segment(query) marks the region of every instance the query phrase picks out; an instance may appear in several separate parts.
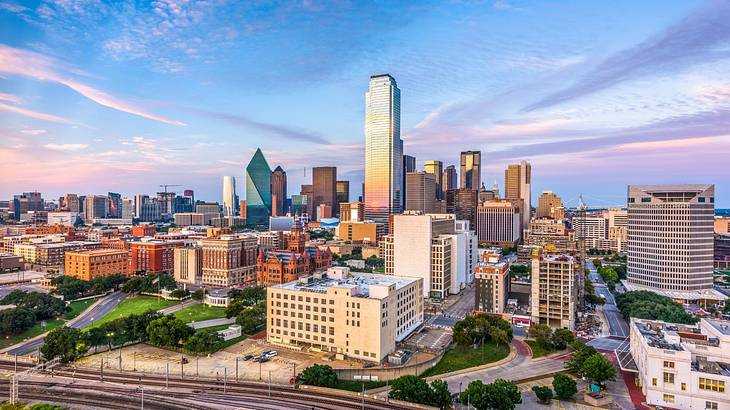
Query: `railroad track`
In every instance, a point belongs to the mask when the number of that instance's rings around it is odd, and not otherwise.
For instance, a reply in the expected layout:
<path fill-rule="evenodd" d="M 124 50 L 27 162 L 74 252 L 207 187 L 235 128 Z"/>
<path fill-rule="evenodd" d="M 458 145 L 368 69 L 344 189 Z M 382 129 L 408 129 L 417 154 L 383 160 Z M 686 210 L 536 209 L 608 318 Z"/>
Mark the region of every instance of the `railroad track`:
<path fill-rule="evenodd" d="M 138 387 L 143 385 L 145 397 L 163 400 L 171 397 L 200 402 L 200 395 L 206 395 L 206 402 L 233 407 L 244 405 L 249 408 L 258 401 L 267 400 L 279 405 L 283 403 L 305 409 L 310 409 L 314 406 L 319 409 L 363 409 L 375 410 L 408 408 L 401 404 L 390 403 L 375 399 L 358 397 L 344 393 L 324 392 L 277 385 L 268 385 L 264 383 L 227 381 L 223 381 L 205 378 L 192 378 L 188 379 L 174 378 L 138 373 L 103 370 L 103 382 Z M 51 375 L 82 381 L 100 382 L 102 378 L 101 372 L 96 369 L 59 367 L 52 369 Z M 124 389 L 116 392 L 129 397 L 141 396 L 141 392 L 134 389 Z M 13 371 L 15 364 L 11 361 L 0 361 L 0 369 Z M 18 363 L 17 368 L 20 372 L 32 366 L 28 364 Z M 169 389 L 182 389 L 190 392 L 178 392 Z M 110 391 L 114 389 L 104 386 L 104 391 Z M 21 382 L 24 386 L 29 382 Z M 74 385 L 66 384 L 67 388 Z M 269 388 L 271 393 L 269 398 Z"/>

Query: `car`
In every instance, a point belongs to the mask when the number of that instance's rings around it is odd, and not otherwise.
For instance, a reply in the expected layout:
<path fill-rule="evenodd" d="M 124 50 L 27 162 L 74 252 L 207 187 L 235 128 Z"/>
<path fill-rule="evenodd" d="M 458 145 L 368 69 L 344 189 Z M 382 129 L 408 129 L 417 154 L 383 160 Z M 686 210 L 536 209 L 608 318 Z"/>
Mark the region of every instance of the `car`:
<path fill-rule="evenodd" d="M 269 351 L 262 354 L 264 358 L 265 357 L 268 358 L 272 358 L 278 355 L 279 354 L 275 351 Z"/>
<path fill-rule="evenodd" d="M 252 360 L 250 359 L 254 358 L 254 356 L 250 354 L 248 354 L 244 356 L 243 359 L 245 361 Z"/>
<path fill-rule="evenodd" d="M 269 361 L 269 358 L 267 357 L 262 357 L 257 360 L 261 363 L 264 363 Z"/>

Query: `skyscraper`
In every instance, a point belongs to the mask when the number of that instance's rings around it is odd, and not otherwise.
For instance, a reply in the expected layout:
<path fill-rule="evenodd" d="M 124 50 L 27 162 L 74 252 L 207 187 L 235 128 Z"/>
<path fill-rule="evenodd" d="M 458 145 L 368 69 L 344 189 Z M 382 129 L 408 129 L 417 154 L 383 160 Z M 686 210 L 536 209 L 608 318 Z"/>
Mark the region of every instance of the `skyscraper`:
<path fill-rule="evenodd" d="M 286 214 L 285 206 L 287 197 L 287 176 L 285 171 L 278 165 L 272 173 L 271 178 L 272 209 L 272 216 L 282 216 Z"/>
<path fill-rule="evenodd" d="M 476 219 L 477 209 L 478 191 L 475 189 L 456 189 L 454 190 L 447 191 L 446 198 L 446 211 L 447 213 L 456 215 L 456 219 L 469 221 L 471 227 L 476 227 L 477 225 Z"/>
<path fill-rule="evenodd" d="M 535 216 L 537 218 L 549 218 L 557 220 L 562 220 L 564 217 L 564 209 L 561 198 L 551 191 L 543 191 L 543 192 L 538 199 L 538 203 Z"/>
<path fill-rule="evenodd" d="M 349 186 L 349 181 L 345 180 L 341 180 L 336 182 L 336 192 L 337 206 L 334 211 L 339 215 L 340 205 L 341 203 L 345 203 L 349 202 L 350 195 Z"/>
<path fill-rule="evenodd" d="M 236 207 L 236 182 L 234 176 L 223 176 L 223 198 L 222 200 L 223 204 L 224 216 L 234 216 Z"/>
<path fill-rule="evenodd" d="M 71 212 L 80 212 L 80 203 L 79 198 L 77 194 L 66 194 L 64 197 L 63 204 L 62 208 Z"/>
<path fill-rule="evenodd" d="M 371 219 L 386 226 L 390 214 L 400 212 L 402 208 L 403 158 L 402 159 L 403 143 L 400 137 L 400 91 L 394 78 L 387 74 L 371 76 L 369 84 L 369 88 L 365 97 L 366 108 L 365 113 L 365 190 L 364 195 L 366 219 Z"/>
<path fill-rule="evenodd" d="M 481 151 L 466 151 L 461 153 L 460 158 L 461 169 L 460 176 L 460 188 L 479 190 L 481 183 Z"/>
<path fill-rule="evenodd" d="M 521 230 L 527 229 L 531 218 L 531 165 L 528 161 L 523 161 L 519 164 L 510 164 L 505 171 L 504 195 L 506 199 L 517 201 L 520 206 L 520 212 L 522 220 Z"/>
<path fill-rule="evenodd" d="M 142 211 L 143 205 L 149 201 L 149 196 L 144 194 L 136 194 L 134 198 L 135 213 L 135 217 L 137 218 L 141 218 L 142 216 Z"/>
<path fill-rule="evenodd" d="M 312 181 L 313 197 L 314 201 L 313 206 L 315 210 L 322 204 L 329 206 L 332 210 L 337 206 L 336 193 L 337 171 L 336 167 L 313 167 L 312 172 Z"/>
<path fill-rule="evenodd" d="M 433 174 L 426 172 L 409 172 L 406 176 L 406 192 L 406 196 L 407 200 L 405 210 L 418 211 L 425 213 L 434 213 L 436 202 L 436 194 L 435 196 L 436 187 L 435 178 Z"/>
<path fill-rule="evenodd" d="M 85 219 L 86 223 L 91 223 L 93 219 L 98 218 L 103 218 L 107 217 L 108 213 L 108 200 L 107 196 L 99 195 L 87 195 L 85 198 Z"/>
<path fill-rule="evenodd" d="M 122 213 L 121 204 L 121 195 L 118 193 L 108 192 L 107 196 L 108 198 L 109 204 L 108 217 L 113 218 L 120 218 Z"/>
<path fill-rule="evenodd" d="M 403 155 L 403 171 L 402 178 L 403 176 L 402 183 L 402 203 L 404 209 L 407 202 L 407 173 L 416 171 L 416 157 L 408 155 Z"/>
<path fill-rule="evenodd" d="M 627 278 L 629 283 L 660 292 L 665 291 L 686 292 L 713 289 L 713 230 L 714 208 L 714 185 L 652 185 L 628 187 L 628 241 Z"/>
<path fill-rule="evenodd" d="M 272 204 L 271 187 L 271 170 L 260 148 L 257 149 L 246 169 L 246 178 L 247 224 L 252 225 L 260 225 L 267 224 L 271 215 Z"/>
<path fill-rule="evenodd" d="M 435 194 L 437 199 L 441 200 L 445 199 L 443 191 L 442 181 L 443 167 L 443 162 L 436 160 L 426 160 L 424 164 L 424 172 L 434 175 L 435 180 L 436 188 Z"/>
<path fill-rule="evenodd" d="M 458 188 L 457 183 L 458 183 L 457 178 L 457 174 L 456 169 L 454 165 L 449 165 L 444 169 L 442 179 L 442 190 L 444 193 L 449 190 Z"/>

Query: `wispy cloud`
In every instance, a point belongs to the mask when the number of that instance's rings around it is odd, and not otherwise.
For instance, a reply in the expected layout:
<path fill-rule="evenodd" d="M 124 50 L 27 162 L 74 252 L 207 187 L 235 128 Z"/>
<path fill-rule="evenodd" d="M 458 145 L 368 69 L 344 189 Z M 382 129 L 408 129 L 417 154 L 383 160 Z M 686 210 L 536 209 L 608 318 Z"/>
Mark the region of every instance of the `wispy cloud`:
<path fill-rule="evenodd" d="M 4 101 L 19 104 L 21 101 L 20 97 L 17 96 L 12 94 L 6 93 L 0 93 L 0 101 Z"/>
<path fill-rule="evenodd" d="M 14 75 L 31 77 L 41 80 L 56 82 L 69 88 L 100 105 L 117 110 L 174 126 L 186 126 L 183 122 L 150 113 L 128 102 L 112 96 L 105 92 L 80 82 L 60 73 L 56 68 L 63 65 L 51 58 L 31 51 L 15 48 L 0 44 L 0 72 Z"/>
<path fill-rule="evenodd" d="M 76 122 L 60 117 L 49 114 L 34 111 L 18 107 L 0 103 L 0 111 L 4 111 L 13 113 L 36 119 L 46 121 L 69 125 L 77 124 Z"/>
<path fill-rule="evenodd" d="M 52 143 L 48 143 L 43 145 L 45 148 L 57 151 L 62 151 L 66 152 L 83 150 L 90 146 L 87 144 L 76 144 L 70 143 L 60 144 Z"/>

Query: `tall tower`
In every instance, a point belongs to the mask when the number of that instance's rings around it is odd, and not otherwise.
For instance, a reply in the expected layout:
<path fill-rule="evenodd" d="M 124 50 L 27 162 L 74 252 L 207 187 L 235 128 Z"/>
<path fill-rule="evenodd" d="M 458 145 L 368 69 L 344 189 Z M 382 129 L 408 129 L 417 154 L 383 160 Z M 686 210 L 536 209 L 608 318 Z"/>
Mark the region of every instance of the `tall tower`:
<path fill-rule="evenodd" d="M 401 187 L 402 193 L 402 203 L 404 210 L 407 202 L 407 195 L 408 191 L 407 182 L 407 173 L 416 171 L 416 157 L 408 155 L 403 155 L 403 164 L 402 183 Z"/>
<path fill-rule="evenodd" d="M 478 190 L 481 186 L 481 151 L 467 151 L 461 152 L 460 159 L 461 168 L 460 181 L 460 188 L 465 189 L 471 189 Z"/>
<path fill-rule="evenodd" d="M 365 160 L 364 197 L 366 218 L 385 225 L 388 223 L 389 215 L 400 212 L 402 208 L 402 198 L 403 168 L 402 161 L 403 143 L 400 137 L 400 91 L 394 78 L 388 74 L 371 76 L 368 90 L 365 96 Z"/>
<path fill-rule="evenodd" d="M 315 213 L 317 208 L 322 204 L 329 206 L 333 211 L 337 205 L 336 187 L 337 177 L 337 167 L 312 167 L 312 180 L 313 202 L 312 206 Z"/>
<path fill-rule="evenodd" d="M 456 169 L 454 165 L 449 165 L 444 169 L 442 179 L 442 190 L 444 193 L 449 190 L 458 188 L 457 183 L 458 183 L 457 178 L 457 174 Z"/>
<path fill-rule="evenodd" d="M 287 197 L 287 176 L 285 171 L 278 165 L 272 173 L 271 178 L 272 208 L 272 216 L 283 216 L 286 212 L 285 206 Z"/>
<path fill-rule="evenodd" d="M 246 213 L 248 225 L 262 225 L 268 223 L 268 219 L 271 214 L 272 205 L 271 184 L 271 169 L 259 147 L 246 168 L 246 194 L 247 208 Z"/>
<path fill-rule="evenodd" d="M 522 230 L 526 229 L 530 223 L 531 215 L 531 165 L 528 161 L 523 161 L 519 164 L 510 164 L 505 171 L 504 198 L 510 200 L 520 200 L 522 223 Z"/>
<path fill-rule="evenodd" d="M 236 182 L 234 176 L 223 176 L 223 196 L 222 200 L 223 204 L 224 216 L 234 216 L 236 208 Z"/>
<path fill-rule="evenodd" d="M 445 199 L 442 182 L 443 166 L 443 162 L 436 160 L 426 160 L 424 164 L 424 172 L 434 175 L 435 179 L 436 186 L 436 190 L 435 194 L 437 199 L 441 200 Z"/>

